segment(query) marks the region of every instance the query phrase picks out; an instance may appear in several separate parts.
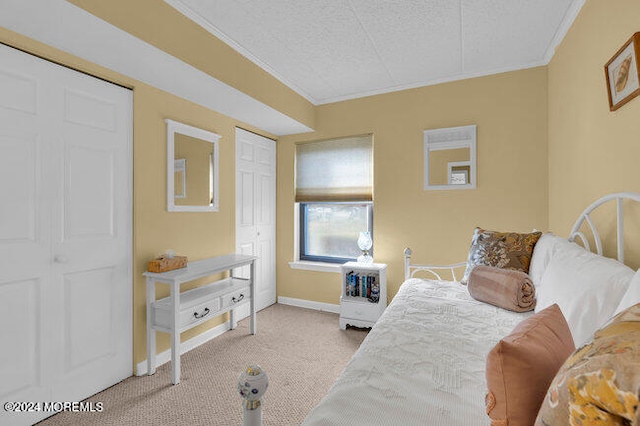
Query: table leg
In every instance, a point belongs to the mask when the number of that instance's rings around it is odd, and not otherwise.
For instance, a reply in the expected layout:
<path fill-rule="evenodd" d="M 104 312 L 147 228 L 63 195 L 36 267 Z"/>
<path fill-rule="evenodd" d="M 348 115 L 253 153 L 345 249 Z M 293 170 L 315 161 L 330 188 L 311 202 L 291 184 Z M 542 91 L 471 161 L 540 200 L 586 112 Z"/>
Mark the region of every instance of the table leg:
<path fill-rule="evenodd" d="M 237 324 L 235 313 L 235 311 L 236 310 L 232 309 L 229 311 L 229 315 L 230 329 L 232 330 L 236 328 Z"/>
<path fill-rule="evenodd" d="M 252 335 L 256 334 L 256 291 L 255 268 L 255 260 L 250 263 L 250 278 L 251 282 L 250 287 L 251 294 L 250 303 L 250 332 Z"/>
<path fill-rule="evenodd" d="M 232 330 L 236 328 L 237 324 L 237 322 L 235 318 L 234 309 L 229 310 L 229 319 L 230 329 Z M 234 278 L 235 276 L 235 269 L 230 269 L 229 274 L 230 278 Z"/>
<path fill-rule="evenodd" d="M 146 278 L 146 319 L 147 325 L 146 329 L 147 333 L 147 375 L 153 375 L 156 370 L 156 332 L 152 326 L 152 304 L 155 300 L 155 282 L 150 278 Z"/>
<path fill-rule="evenodd" d="M 172 382 L 174 385 L 180 383 L 180 341 L 179 318 L 179 301 L 180 297 L 179 292 L 179 284 L 173 283 L 171 286 L 171 299 L 173 307 L 173 314 L 171 332 L 171 352 L 172 374 Z"/>

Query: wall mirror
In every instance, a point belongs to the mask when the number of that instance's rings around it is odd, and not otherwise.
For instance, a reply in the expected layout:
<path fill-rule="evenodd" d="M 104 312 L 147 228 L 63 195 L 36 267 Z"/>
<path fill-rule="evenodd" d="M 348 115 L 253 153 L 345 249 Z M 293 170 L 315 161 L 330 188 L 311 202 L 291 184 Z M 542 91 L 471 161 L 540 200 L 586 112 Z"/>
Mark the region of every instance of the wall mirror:
<path fill-rule="evenodd" d="M 424 130 L 424 190 L 471 189 L 476 188 L 476 125 L 459 127 L 428 130 Z"/>
<path fill-rule="evenodd" d="M 218 185 L 218 143 L 220 136 L 214 133 L 171 120 L 166 119 L 167 131 L 167 211 L 186 211 L 195 212 L 218 211 L 219 190 Z"/>

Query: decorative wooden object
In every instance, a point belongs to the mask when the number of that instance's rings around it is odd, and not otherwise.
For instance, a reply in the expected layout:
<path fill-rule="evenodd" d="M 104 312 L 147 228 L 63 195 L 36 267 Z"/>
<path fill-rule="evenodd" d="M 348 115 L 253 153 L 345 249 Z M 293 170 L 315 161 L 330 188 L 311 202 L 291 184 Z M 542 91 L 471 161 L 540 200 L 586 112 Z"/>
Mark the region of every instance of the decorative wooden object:
<path fill-rule="evenodd" d="M 165 256 L 161 256 L 149 262 L 148 263 L 148 271 L 151 272 L 158 273 L 165 272 L 186 267 L 188 262 L 187 257 L 185 256 L 175 256 L 171 258 Z"/>
<path fill-rule="evenodd" d="M 607 84 L 609 105 L 612 112 L 616 110 L 640 94 L 640 66 L 637 61 L 640 57 L 640 32 L 636 32 L 616 53 L 605 65 L 605 72 Z"/>

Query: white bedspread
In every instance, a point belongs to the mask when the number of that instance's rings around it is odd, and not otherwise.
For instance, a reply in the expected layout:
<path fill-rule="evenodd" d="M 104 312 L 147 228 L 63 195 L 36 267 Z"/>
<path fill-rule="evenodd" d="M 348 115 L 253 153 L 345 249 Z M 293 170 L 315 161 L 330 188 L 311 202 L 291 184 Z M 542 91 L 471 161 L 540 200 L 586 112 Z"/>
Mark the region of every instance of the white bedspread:
<path fill-rule="evenodd" d="M 415 279 L 410 279 L 404 283 L 391 303 L 320 404 L 310 413 L 303 424 L 307 426 L 318 425 L 370 426 L 377 425 L 402 426 L 421 425 L 455 425 L 468 426 L 489 424 L 489 417 L 485 414 L 484 397 L 486 391 L 485 368 L 486 355 L 499 340 L 510 333 L 515 325 L 532 313 L 514 313 L 473 300 L 465 287 L 457 283 Z"/>

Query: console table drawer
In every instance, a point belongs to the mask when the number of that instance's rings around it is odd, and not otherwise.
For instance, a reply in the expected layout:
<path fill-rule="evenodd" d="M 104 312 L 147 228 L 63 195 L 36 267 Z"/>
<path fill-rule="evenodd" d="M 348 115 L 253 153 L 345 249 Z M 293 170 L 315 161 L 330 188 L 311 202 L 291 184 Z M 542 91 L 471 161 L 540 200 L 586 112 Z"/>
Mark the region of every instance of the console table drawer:
<path fill-rule="evenodd" d="M 249 300 L 250 292 L 250 287 L 245 287 L 247 288 L 240 289 L 232 293 L 222 296 L 221 301 L 221 309 L 225 309 L 233 307 L 233 306 L 241 304 Z"/>
<path fill-rule="evenodd" d="M 229 278 L 180 293 L 178 328 L 182 331 L 225 312 L 250 300 L 250 286 L 246 285 L 246 281 L 234 278 Z M 165 329 L 171 328 L 173 316 L 173 308 L 170 296 L 152 303 L 154 325 Z"/>
<path fill-rule="evenodd" d="M 182 328 L 191 324 L 207 320 L 214 317 L 216 312 L 220 311 L 220 297 L 214 297 L 216 298 L 204 300 L 192 306 L 180 306 L 178 326 Z M 170 328 L 171 326 L 173 312 L 168 303 L 159 303 L 154 306 L 154 321 L 155 325 L 165 328 Z"/>

